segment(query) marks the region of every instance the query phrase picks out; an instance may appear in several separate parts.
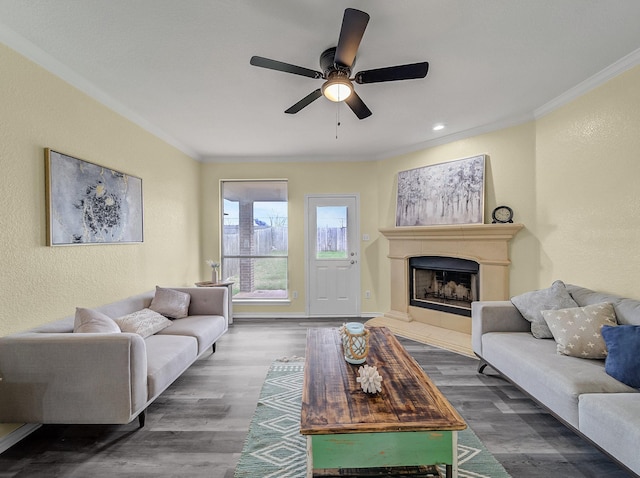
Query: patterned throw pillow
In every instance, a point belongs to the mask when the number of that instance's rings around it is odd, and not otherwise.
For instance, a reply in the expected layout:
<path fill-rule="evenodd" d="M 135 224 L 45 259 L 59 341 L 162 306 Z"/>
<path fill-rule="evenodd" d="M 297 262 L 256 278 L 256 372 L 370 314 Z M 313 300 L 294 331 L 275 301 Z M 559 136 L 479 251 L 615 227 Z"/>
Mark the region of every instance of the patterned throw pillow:
<path fill-rule="evenodd" d="M 120 329 L 113 319 L 102 313 L 94 309 L 82 308 L 78 307 L 76 310 L 74 324 L 74 333 L 120 333 Z"/>
<path fill-rule="evenodd" d="M 617 320 L 613 305 L 609 303 L 601 303 L 587 306 L 557 310 L 550 310 L 542 311 L 542 315 L 547 323 L 557 344 L 558 353 L 575 357 L 594 359 L 604 359 L 607 355 L 607 348 L 601 332 L 603 325 L 616 326 Z"/>
<path fill-rule="evenodd" d="M 149 307 L 152 310 L 167 317 L 177 319 L 187 317 L 190 303 L 190 295 L 184 292 L 178 291 L 174 289 L 167 288 L 163 288 L 156 286 L 155 294 Z"/>
<path fill-rule="evenodd" d="M 531 322 L 531 331 L 534 337 L 541 339 L 550 338 L 554 338 L 541 314 L 542 310 L 552 310 L 576 307 L 578 306 L 566 289 L 565 285 L 561 280 L 556 280 L 549 288 L 528 292 L 511 298 L 511 301 L 525 319 Z"/>
<path fill-rule="evenodd" d="M 144 338 L 150 336 L 173 324 L 171 321 L 162 315 L 147 308 L 146 308 L 113 320 L 119 326 L 122 332 L 136 333 Z"/>

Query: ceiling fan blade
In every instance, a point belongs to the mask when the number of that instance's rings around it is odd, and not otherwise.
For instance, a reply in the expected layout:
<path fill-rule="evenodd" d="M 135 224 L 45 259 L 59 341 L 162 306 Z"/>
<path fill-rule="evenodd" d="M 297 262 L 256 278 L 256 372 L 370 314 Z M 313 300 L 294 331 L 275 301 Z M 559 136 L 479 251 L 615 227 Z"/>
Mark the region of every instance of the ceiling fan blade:
<path fill-rule="evenodd" d="M 372 113 L 355 91 L 353 91 L 345 101 L 347 104 L 360 120 L 364 119 L 372 115 Z"/>
<path fill-rule="evenodd" d="M 420 63 L 408 64 L 358 72 L 355 76 L 355 80 L 358 84 L 362 84 L 383 82 L 403 80 L 411 79 L 424 78 L 427 74 L 429 66 L 429 62 L 422 62 Z"/>
<path fill-rule="evenodd" d="M 347 8 L 344 13 L 341 29 L 335 55 L 335 62 L 346 67 L 351 67 L 354 62 L 361 40 L 363 36 L 370 17 L 368 14 L 362 11 L 350 8 Z"/>
<path fill-rule="evenodd" d="M 295 114 L 322 96 L 321 89 L 317 89 L 289 108 L 284 113 L 291 114 Z"/>
<path fill-rule="evenodd" d="M 324 76 L 320 72 L 306 68 L 270 59 L 258 56 L 252 56 L 250 60 L 251 65 L 274 70 L 303 76 L 316 79 L 320 79 Z"/>

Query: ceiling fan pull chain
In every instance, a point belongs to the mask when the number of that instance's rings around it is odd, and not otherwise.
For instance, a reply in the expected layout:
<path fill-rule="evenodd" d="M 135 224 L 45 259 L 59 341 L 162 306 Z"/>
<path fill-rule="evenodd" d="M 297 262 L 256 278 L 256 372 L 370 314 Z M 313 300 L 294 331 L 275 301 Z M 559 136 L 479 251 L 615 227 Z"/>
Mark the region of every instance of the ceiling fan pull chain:
<path fill-rule="evenodd" d="M 338 138 L 338 128 L 340 125 L 340 104 L 342 103 L 336 103 L 336 108 L 337 106 L 336 113 L 336 141 Z"/>

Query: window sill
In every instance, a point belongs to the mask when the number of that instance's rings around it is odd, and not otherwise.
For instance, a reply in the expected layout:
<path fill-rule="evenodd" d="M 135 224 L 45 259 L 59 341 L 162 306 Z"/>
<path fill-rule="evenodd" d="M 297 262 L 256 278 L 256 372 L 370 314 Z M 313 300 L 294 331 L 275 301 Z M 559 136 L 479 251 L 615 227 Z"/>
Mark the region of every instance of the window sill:
<path fill-rule="evenodd" d="M 233 299 L 232 301 L 233 305 L 290 305 L 292 300 L 288 299 Z"/>

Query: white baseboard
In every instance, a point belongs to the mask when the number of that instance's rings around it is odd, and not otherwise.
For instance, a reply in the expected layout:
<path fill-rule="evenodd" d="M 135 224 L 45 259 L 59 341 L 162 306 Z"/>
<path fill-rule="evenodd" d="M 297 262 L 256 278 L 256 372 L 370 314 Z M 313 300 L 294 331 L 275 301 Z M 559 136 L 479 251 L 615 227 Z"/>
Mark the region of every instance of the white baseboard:
<path fill-rule="evenodd" d="M 32 433 L 36 430 L 41 427 L 41 424 L 24 424 L 24 425 L 5 436 L 0 439 L 0 454 L 2 453 Z"/>
<path fill-rule="evenodd" d="M 234 311 L 233 315 L 234 319 L 312 319 L 322 319 L 341 318 L 344 316 L 324 316 L 320 317 L 310 316 L 303 313 L 265 313 L 243 312 L 238 313 Z M 383 313 L 371 312 L 362 312 L 359 317 L 364 319 L 377 317 L 383 315 Z"/>

